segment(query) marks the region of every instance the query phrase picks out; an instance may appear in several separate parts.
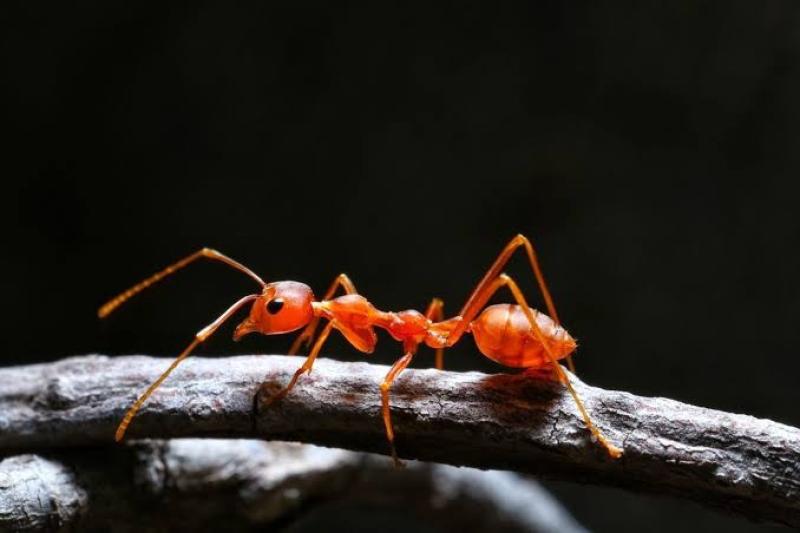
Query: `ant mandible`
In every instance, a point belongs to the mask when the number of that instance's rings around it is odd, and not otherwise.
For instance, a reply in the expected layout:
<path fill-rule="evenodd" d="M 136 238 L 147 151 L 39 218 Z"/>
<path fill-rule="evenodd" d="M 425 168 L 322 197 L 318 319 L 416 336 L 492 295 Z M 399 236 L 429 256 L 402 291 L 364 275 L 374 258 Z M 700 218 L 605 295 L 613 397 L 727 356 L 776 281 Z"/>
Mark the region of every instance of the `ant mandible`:
<path fill-rule="evenodd" d="M 320 301 L 315 300 L 312 290 L 305 284 L 293 281 L 265 282 L 247 267 L 212 249 L 204 248 L 169 266 L 113 298 L 98 309 L 98 317 L 104 318 L 137 293 L 201 258 L 220 261 L 248 275 L 261 286 L 261 293 L 244 296 L 213 322 L 198 332 L 193 340 L 158 379 L 137 399 L 119 424 L 115 437 L 120 442 L 140 407 L 177 366 L 201 343 L 208 339 L 222 324 L 244 306 L 253 302 L 249 315 L 234 331 L 234 341 L 254 331 L 266 335 L 290 333 L 306 326 L 288 351 L 294 355 L 302 345 L 313 346 L 302 366 L 297 370 L 286 387 L 266 401 L 268 405 L 286 396 L 303 373 L 310 372 L 317 356 L 332 330 L 336 329 L 359 351 L 372 354 L 377 342 L 375 327 L 383 328 L 396 340 L 403 344 L 404 355 L 396 361 L 380 385 L 383 422 L 395 464 L 399 464 L 394 442 L 394 433 L 390 412 L 390 391 L 393 381 L 409 364 L 422 343 L 436 350 L 436 368 L 443 369 L 443 350 L 456 344 L 464 333 L 472 333 L 481 354 L 505 366 L 520 368 L 533 377 L 552 377 L 562 382 L 572 396 L 588 429 L 612 458 L 619 458 L 623 451 L 611 443 L 593 423 L 584 405 L 558 361 L 564 359 L 574 372 L 571 356 L 577 343 L 561 325 L 531 242 L 520 233 L 507 244 L 473 291 L 457 316 L 444 320 L 442 299 L 433 298 L 424 315 L 415 310 L 388 312 L 376 309 L 367 299 L 360 295 L 347 275 L 339 274 Z M 549 316 L 530 308 L 519 287 L 511 277 L 501 272 L 515 251 L 521 248 L 525 250 L 549 312 Z M 502 287 L 508 288 L 517 304 L 486 305 L 490 298 Z M 313 343 L 319 322 L 324 318 L 328 322 Z M 334 297 L 338 289 L 346 294 Z"/>

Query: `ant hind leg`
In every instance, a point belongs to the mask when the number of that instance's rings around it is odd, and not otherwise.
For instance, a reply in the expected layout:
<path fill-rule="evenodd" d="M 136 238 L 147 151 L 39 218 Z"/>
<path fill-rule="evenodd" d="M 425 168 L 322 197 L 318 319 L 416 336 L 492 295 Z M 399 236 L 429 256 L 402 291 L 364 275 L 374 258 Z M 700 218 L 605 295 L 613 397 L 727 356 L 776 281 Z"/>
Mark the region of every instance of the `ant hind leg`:
<path fill-rule="evenodd" d="M 606 450 L 612 458 L 616 459 L 622 456 L 623 450 L 612 444 L 594 424 L 583 402 L 572 385 L 566 373 L 558 363 L 534 317 L 533 313 L 517 284 L 511 277 L 502 273 L 491 285 L 493 293 L 503 285 L 508 288 L 526 316 L 536 337 L 542 345 L 559 380 L 563 382 L 574 401 L 589 431 Z"/>
<path fill-rule="evenodd" d="M 549 315 L 558 326 L 560 321 L 551 295 L 546 283 L 533 245 L 528 238 L 520 233 L 510 240 L 497 257 L 473 291 L 458 315 L 464 317 L 464 321 L 451 334 L 454 343 L 460 338 L 469 323 L 485 305 L 491 292 L 490 287 L 497 279 L 515 252 L 520 248 L 524 248 L 549 314 Z M 571 355 L 565 358 L 570 371 L 575 372 Z"/>
<path fill-rule="evenodd" d="M 622 455 L 623 451 L 611 443 L 594 424 L 581 399 L 572 385 L 564 369 L 560 366 L 534 316 L 534 311 L 529 306 L 522 292 L 514 280 L 504 273 L 500 273 L 491 278 L 487 275 L 495 273 L 497 262 L 489 272 L 479 284 L 462 310 L 460 322 L 451 335 L 456 341 L 461 334 L 495 293 L 502 287 L 507 287 L 524 313 L 536 338 L 543 348 L 550 363 L 550 367 L 556 375 L 559 381 L 562 381 L 573 399 L 589 431 L 606 450 L 611 458 L 618 458 Z"/>

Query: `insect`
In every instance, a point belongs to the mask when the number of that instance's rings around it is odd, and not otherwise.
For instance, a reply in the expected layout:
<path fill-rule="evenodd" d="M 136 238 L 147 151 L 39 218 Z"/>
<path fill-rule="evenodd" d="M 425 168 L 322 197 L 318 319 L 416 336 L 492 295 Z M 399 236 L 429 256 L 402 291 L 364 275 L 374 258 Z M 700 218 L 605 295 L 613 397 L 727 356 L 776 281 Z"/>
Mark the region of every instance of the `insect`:
<path fill-rule="evenodd" d="M 433 298 L 424 314 L 414 310 L 392 312 L 379 310 L 358 292 L 347 275 L 341 274 L 334 280 L 321 300 L 316 300 L 310 286 L 294 281 L 265 282 L 247 267 L 213 249 L 204 248 L 167 267 L 108 301 L 98 311 L 98 316 L 103 319 L 136 294 L 199 259 L 220 261 L 249 276 L 259 284 L 260 292 L 243 297 L 210 324 L 203 328 L 157 380 L 135 401 L 118 426 L 115 437 L 120 442 L 139 408 L 183 360 L 241 308 L 252 303 L 248 317 L 236 327 L 233 336 L 235 341 L 250 333 L 283 334 L 303 329 L 288 351 L 293 355 L 304 345 L 311 348 L 309 355 L 284 388 L 266 401 L 268 405 L 286 396 L 304 373 L 310 372 L 316 359 L 333 329 L 338 330 L 358 351 L 372 353 L 377 343 L 375 327 L 384 329 L 396 340 L 402 343 L 404 355 L 395 362 L 380 385 L 383 421 L 392 457 L 399 465 L 390 410 L 390 392 L 394 380 L 411 362 L 421 343 L 436 350 L 436 368 L 443 369 L 443 350 L 456 344 L 465 333 L 471 333 L 482 355 L 508 367 L 520 368 L 533 377 L 551 376 L 564 384 L 574 400 L 587 428 L 612 458 L 621 457 L 622 450 L 611 443 L 593 423 L 582 401 L 558 361 L 564 359 L 574 372 L 571 357 L 577 343 L 561 325 L 531 242 L 520 233 L 509 241 L 477 285 L 458 314 L 450 319 L 444 319 L 442 299 Z M 502 271 L 514 252 L 520 249 L 525 251 L 550 315 L 532 309 L 515 281 Z M 490 298 L 500 289 L 506 287 L 516 303 L 487 305 Z M 327 322 L 317 337 L 318 326 L 323 319 Z M 345 294 L 335 296 L 340 289 Z"/>

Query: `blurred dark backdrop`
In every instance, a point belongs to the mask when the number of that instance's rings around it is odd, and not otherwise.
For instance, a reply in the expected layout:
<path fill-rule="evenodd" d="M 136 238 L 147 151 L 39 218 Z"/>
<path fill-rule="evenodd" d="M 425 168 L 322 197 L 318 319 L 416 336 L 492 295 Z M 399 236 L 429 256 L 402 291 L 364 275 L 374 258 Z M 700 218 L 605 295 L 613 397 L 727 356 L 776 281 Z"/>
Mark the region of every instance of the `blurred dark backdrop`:
<path fill-rule="evenodd" d="M 137 299 L 103 324 L 94 316 L 98 304 L 140 278 L 203 245 L 215 246 L 268 278 L 305 280 L 320 293 L 340 270 L 349 273 L 362 293 L 383 309 L 421 308 L 436 294 L 454 313 L 506 241 L 519 231 L 534 239 L 564 323 L 582 344 L 576 360 L 581 377 L 591 383 L 799 424 L 796 309 L 800 300 L 797 197 L 800 154 L 800 5 L 793 2 L 628 2 L 592 7 L 559 2 L 447 3 L 141 3 L 103 2 L 80 4 L 7 2 L 2 9 L 2 103 L 7 140 L 3 145 L 3 364 L 45 361 L 86 352 L 176 354 L 194 333 L 252 287 L 250 280 L 219 265 L 201 264 Z M 593 487 L 553 484 L 555 491 L 585 525 L 599 529 L 759 529 L 686 504 Z M 250 337 L 233 345 L 228 326 L 199 353 L 284 352 L 291 339 Z M 450 368 L 502 372 L 467 340 L 446 358 Z M 539 303 L 534 284 L 521 257 L 508 268 Z M 375 362 L 390 363 L 400 349 L 384 335 Z M 339 339 L 326 352 L 342 359 L 360 358 Z M 424 351 L 416 365 L 433 364 Z"/>

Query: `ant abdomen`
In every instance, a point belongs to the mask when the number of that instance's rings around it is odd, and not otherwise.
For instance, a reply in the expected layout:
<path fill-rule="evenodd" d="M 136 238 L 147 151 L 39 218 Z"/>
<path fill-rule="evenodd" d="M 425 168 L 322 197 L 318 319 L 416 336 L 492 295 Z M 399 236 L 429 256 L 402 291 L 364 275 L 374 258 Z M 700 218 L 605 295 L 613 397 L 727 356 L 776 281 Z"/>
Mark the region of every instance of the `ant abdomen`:
<path fill-rule="evenodd" d="M 485 356 L 505 366 L 520 368 L 535 368 L 548 366 L 550 362 L 547 352 L 535 334 L 525 313 L 520 305 L 510 304 L 498 304 L 487 307 L 469 326 L 479 349 Z M 552 318 L 535 310 L 531 310 L 542 333 L 556 359 L 563 359 L 575 350 L 577 343 L 563 327 L 556 325 Z"/>

